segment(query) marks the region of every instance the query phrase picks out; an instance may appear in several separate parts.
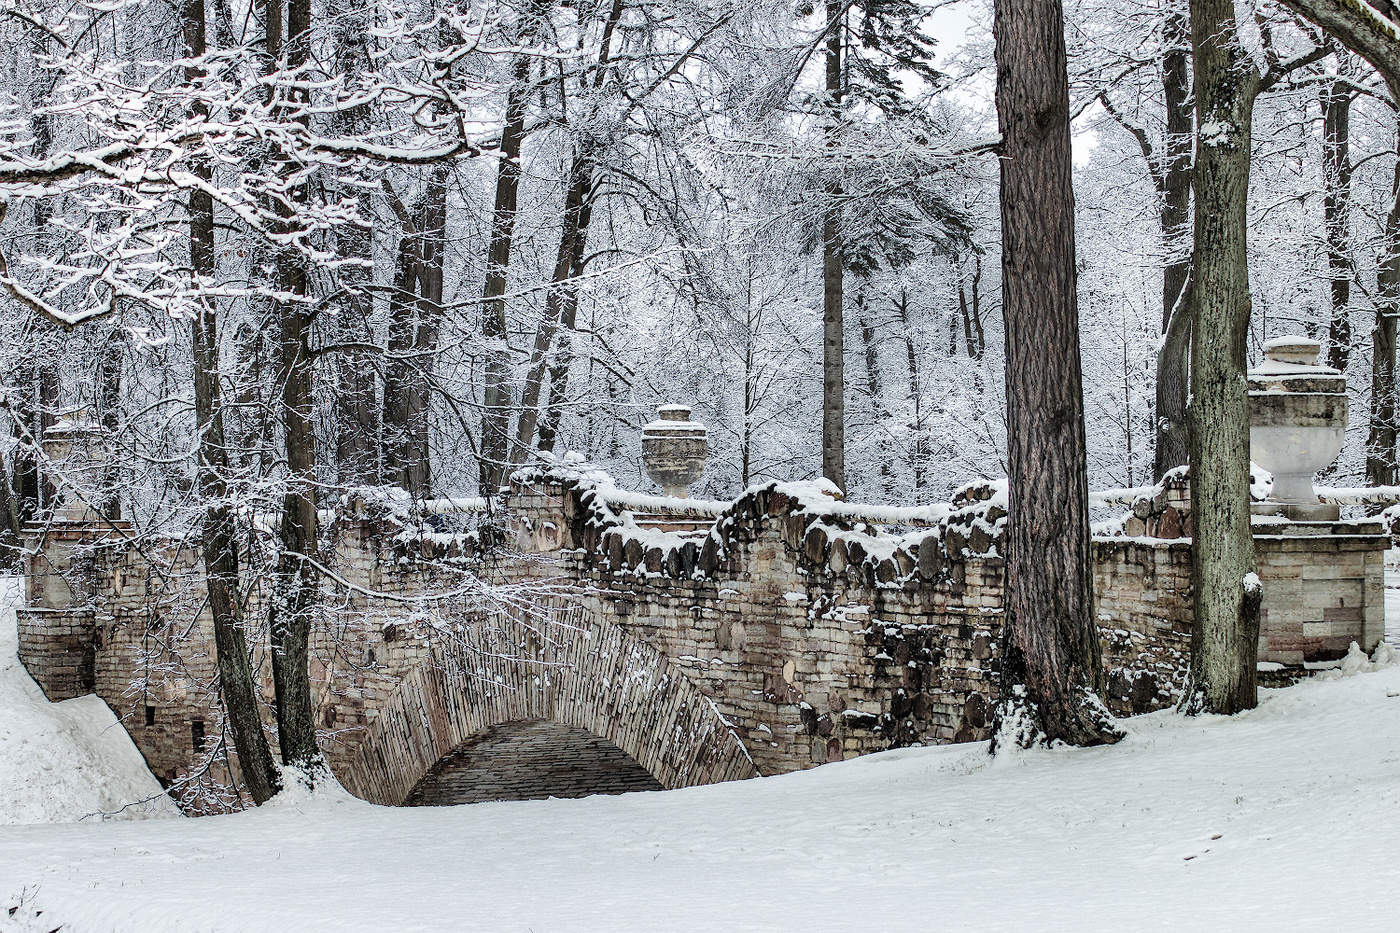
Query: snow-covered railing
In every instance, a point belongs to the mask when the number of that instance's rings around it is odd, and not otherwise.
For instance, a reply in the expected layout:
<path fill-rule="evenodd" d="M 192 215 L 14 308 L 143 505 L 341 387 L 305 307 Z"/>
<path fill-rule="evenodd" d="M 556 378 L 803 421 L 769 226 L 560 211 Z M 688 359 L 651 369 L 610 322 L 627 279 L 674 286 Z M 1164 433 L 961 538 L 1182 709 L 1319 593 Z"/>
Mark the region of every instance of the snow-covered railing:
<path fill-rule="evenodd" d="M 1316 491 L 1324 502 L 1338 505 L 1351 506 L 1400 503 L 1400 486 L 1387 486 L 1363 487 L 1316 487 Z"/>
<path fill-rule="evenodd" d="M 1090 507 L 1128 506 L 1139 498 L 1152 497 L 1161 492 L 1161 486 L 1139 486 L 1141 487 L 1114 488 L 1097 491 L 1091 490 L 1088 497 Z"/>
<path fill-rule="evenodd" d="M 487 511 L 489 506 L 488 500 L 483 497 L 442 497 L 422 500 L 413 504 L 414 510 L 423 514 L 467 514 Z"/>
<path fill-rule="evenodd" d="M 725 513 L 733 504 L 728 501 L 683 498 L 643 493 L 621 489 L 610 484 L 599 484 L 596 488 L 597 495 L 615 511 L 659 512 L 681 516 L 716 518 Z"/>

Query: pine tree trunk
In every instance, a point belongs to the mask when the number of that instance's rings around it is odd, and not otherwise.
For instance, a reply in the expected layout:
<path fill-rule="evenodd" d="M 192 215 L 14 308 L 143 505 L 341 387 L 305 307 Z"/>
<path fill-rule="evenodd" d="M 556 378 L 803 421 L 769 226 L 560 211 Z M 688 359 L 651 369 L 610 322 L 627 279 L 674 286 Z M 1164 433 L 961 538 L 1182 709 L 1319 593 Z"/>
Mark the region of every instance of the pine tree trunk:
<path fill-rule="evenodd" d="M 1110 744 L 1122 736 L 1099 697 L 1104 678 L 1095 614 L 1088 518 L 1087 466 L 1078 325 L 1068 87 L 1062 9 L 1059 0 L 995 0 L 998 121 L 1002 136 L 1001 195 L 1008 449 L 1010 489 L 1006 565 L 1005 623 L 994 751 L 998 742 L 1062 741 L 1074 745 Z"/>
<path fill-rule="evenodd" d="M 1161 203 L 1159 219 L 1165 258 L 1162 276 L 1162 344 L 1158 351 L 1155 411 L 1154 479 L 1159 480 L 1170 470 L 1187 463 L 1189 456 L 1189 429 L 1187 407 L 1189 389 L 1190 313 L 1185 297 L 1190 275 L 1189 234 L 1191 221 L 1190 204 L 1193 141 L 1190 84 L 1189 27 L 1184 0 L 1170 0 L 1165 11 L 1164 37 L 1168 47 L 1163 60 L 1162 83 L 1166 115 L 1159 189 Z"/>
<path fill-rule="evenodd" d="M 847 484 L 845 472 L 844 329 L 844 252 L 841 239 L 841 183 L 835 179 L 839 172 L 838 166 L 834 164 L 828 167 L 833 179 L 826 187 L 827 204 L 823 221 L 822 244 L 823 316 L 823 390 L 822 475 L 844 491 Z M 826 0 L 827 29 L 825 67 L 825 86 L 830 116 L 828 146 L 835 147 L 842 118 L 843 80 L 842 55 L 846 6 L 838 0 Z"/>
<path fill-rule="evenodd" d="M 1350 314 L 1351 283 L 1355 273 L 1349 245 L 1349 213 L 1352 170 L 1349 149 L 1350 112 L 1352 95 L 1339 81 L 1323 90 L 1324 134 L 1323 144 L 1325 189 L 1324 202 L 1324 223 L 1327 245 L 1330 292 L 1332 310 L 1328 333 L 1328 365 L 1345 373 L 1349 361 L 1352 337 Z"/>
<path fill-rule="evenodd" d="M 1252 108 L 1260 79 L 1241 44 L 1232 0 L 1192 0 L 1191 10 L 1198 141 L 1195 170 L 1195 226 L 1193 258 L 1191 380 L 1191 485 L 1193 529 L 1193 603 L 1195 619 L 1192 640 L 1191 680 L 1182 707 L 1189 712 L 1233 713 L 1256 705 L 1256 671 L 1260 600 L 1250 519 L 1248 406 L 1245 380 L 1247 339 L 1251 308 L 1246 247 L 1246 213 L 1250 173 Z"/>
<path fill-rule="evenodd" d="M 213 623 L 220 692 L 244 784 L 256 805 L 264 802 L 278 791 L 278 776 L 259 714 L 257 692 L 249 661 L 237 593 L 239 576 L 235 517 L 225 478 L 228 465 L 221 395 L 216 306 L 211 298 L 201 301 L 191 327 L 195 413 L 199 434 L 197 481 L 204 508 L 200 536 L 209 607 Z M 216 272 L 214 251 L 215 221 L 213 200 L 207 190 L 194 190 L 189 196 L 191 266 L 197 281 L 213 281 Z M 196 62 L 206 52 L 204 0 L 184 0 L 183 26 L 187 55 Z M 191 172 L 207 184 L 213 177 L 208 161 L 199 158 L 190 165 Z M 186 67 L 185 80 L 193 84 L 203 80 L 203 68 L 193 64 Z M 194 104 L 195 118 L 203 118 L 204 104 Z"/>

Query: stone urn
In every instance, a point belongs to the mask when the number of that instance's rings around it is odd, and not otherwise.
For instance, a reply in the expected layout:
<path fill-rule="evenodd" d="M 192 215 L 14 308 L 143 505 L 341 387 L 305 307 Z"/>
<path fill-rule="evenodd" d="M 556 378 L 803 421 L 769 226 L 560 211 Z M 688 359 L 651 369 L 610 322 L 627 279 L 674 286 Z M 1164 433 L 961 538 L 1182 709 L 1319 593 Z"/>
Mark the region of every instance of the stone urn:
<path fill-rule="evenodd" d="M 54 486 L 54 496 L 51 503 L 54 521 L 73 522 L 95 522 L 98 517 L 91 504 L 84 500 L 81 489 L 94 489 L 99 486 L 110 454 L 105 430 L 87 408 L 78 407 L 60 413 L 54 424 L 44 431 L 42 445 Z"/>
<path fill-rule="evenodd" d="M 1248 372 L 1251 459 L 1273 474 L 1274 486 L 1267 500 L 1252 505 L 1255 514 L 1275 514 L 1302 521 L 1336 521 L 1339 516 L 1338 506 L 1321 503 L 1313 485 L 1314 474 L 1333 463 L 1344 445 L 1348 410 L 1345 377 L 1341 372 L 1318 363 L 1321 344 L 1305 337 L 1279 337 L 1264 344 L 1265 360 Z"/>
<path fill-rule="evenodd" d="M 643 429 L 641 439 L 644 466 L 649 477 L 660 486 L 668 496 L 686 498 L 689 485 L 700 479 L 705 468 L 707 447 L 707 430 L 705 425 L 690 421 L 690 407 L 682 405 L 664 405 L 657 408 L 658 420 L 648 423 Z"/>

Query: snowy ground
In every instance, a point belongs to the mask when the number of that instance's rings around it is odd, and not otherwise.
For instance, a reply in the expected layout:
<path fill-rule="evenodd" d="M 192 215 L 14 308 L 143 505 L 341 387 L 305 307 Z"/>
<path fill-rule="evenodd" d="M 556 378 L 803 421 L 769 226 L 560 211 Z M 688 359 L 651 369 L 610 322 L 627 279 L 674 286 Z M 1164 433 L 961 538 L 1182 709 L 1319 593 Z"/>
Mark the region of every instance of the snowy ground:
<path fill-rule="evenodd" d="M 179 813 L 147 769 L 140 754 L 107 705 L 93 695 L 51 705 L 17 660 L 14 609 L 20 580 L 0 576 L 0 824 L 94 820 L 110 818 L 130 819 L 156 815 L 175 816 Z"/>
<path fill-rule="evenodd" d="M 1167 711 L 1129 720 L 1130 737 L 1112 749 L 1040 751 L 990 763 L 983 744 L 896 751 L 783 777 L 664 793 L 429 809 L 382 809 L 349 799 L 299 800 L 232 817 L 115 824 L 0 827 L 0 929 L 84 931 L 342 930 L 565 931 L 1121 931 L 1394 930 L 1400 869 L 1400 663 L 1378 670 L 1334 671 L 1286 691 L 1265 691 L 1261 707 L 1240 717 L 1187 720 Z"/>

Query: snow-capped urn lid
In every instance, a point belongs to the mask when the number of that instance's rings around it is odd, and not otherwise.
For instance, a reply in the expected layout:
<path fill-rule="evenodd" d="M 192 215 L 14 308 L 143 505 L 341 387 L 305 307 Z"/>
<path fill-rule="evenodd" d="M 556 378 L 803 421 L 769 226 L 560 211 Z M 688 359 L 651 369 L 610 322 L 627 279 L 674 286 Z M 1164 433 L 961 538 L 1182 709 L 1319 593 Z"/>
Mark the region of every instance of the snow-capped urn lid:
<path fill-rule="evenodd" d="M 690 421 L 691 408 L 685 405 L 669 404 L 657 407 L 658 419 L 645 425 L 642 431 L 643 464 L 649 477 L 664 489 L 666 495 L 682 498 L 686 497 L 689 486 L 703 475 L 707 452 L 707 430 L 706 425 Z"/>
<path fill-rule="evenodd" d="M 1321 342 L 1303 336 L 1292 335 L 1272 338 L 1264 343 L 1263 350 L 1266 359 L 1276 362 L 1312 366 L 1316 366 L 1321 350 Z"/>

